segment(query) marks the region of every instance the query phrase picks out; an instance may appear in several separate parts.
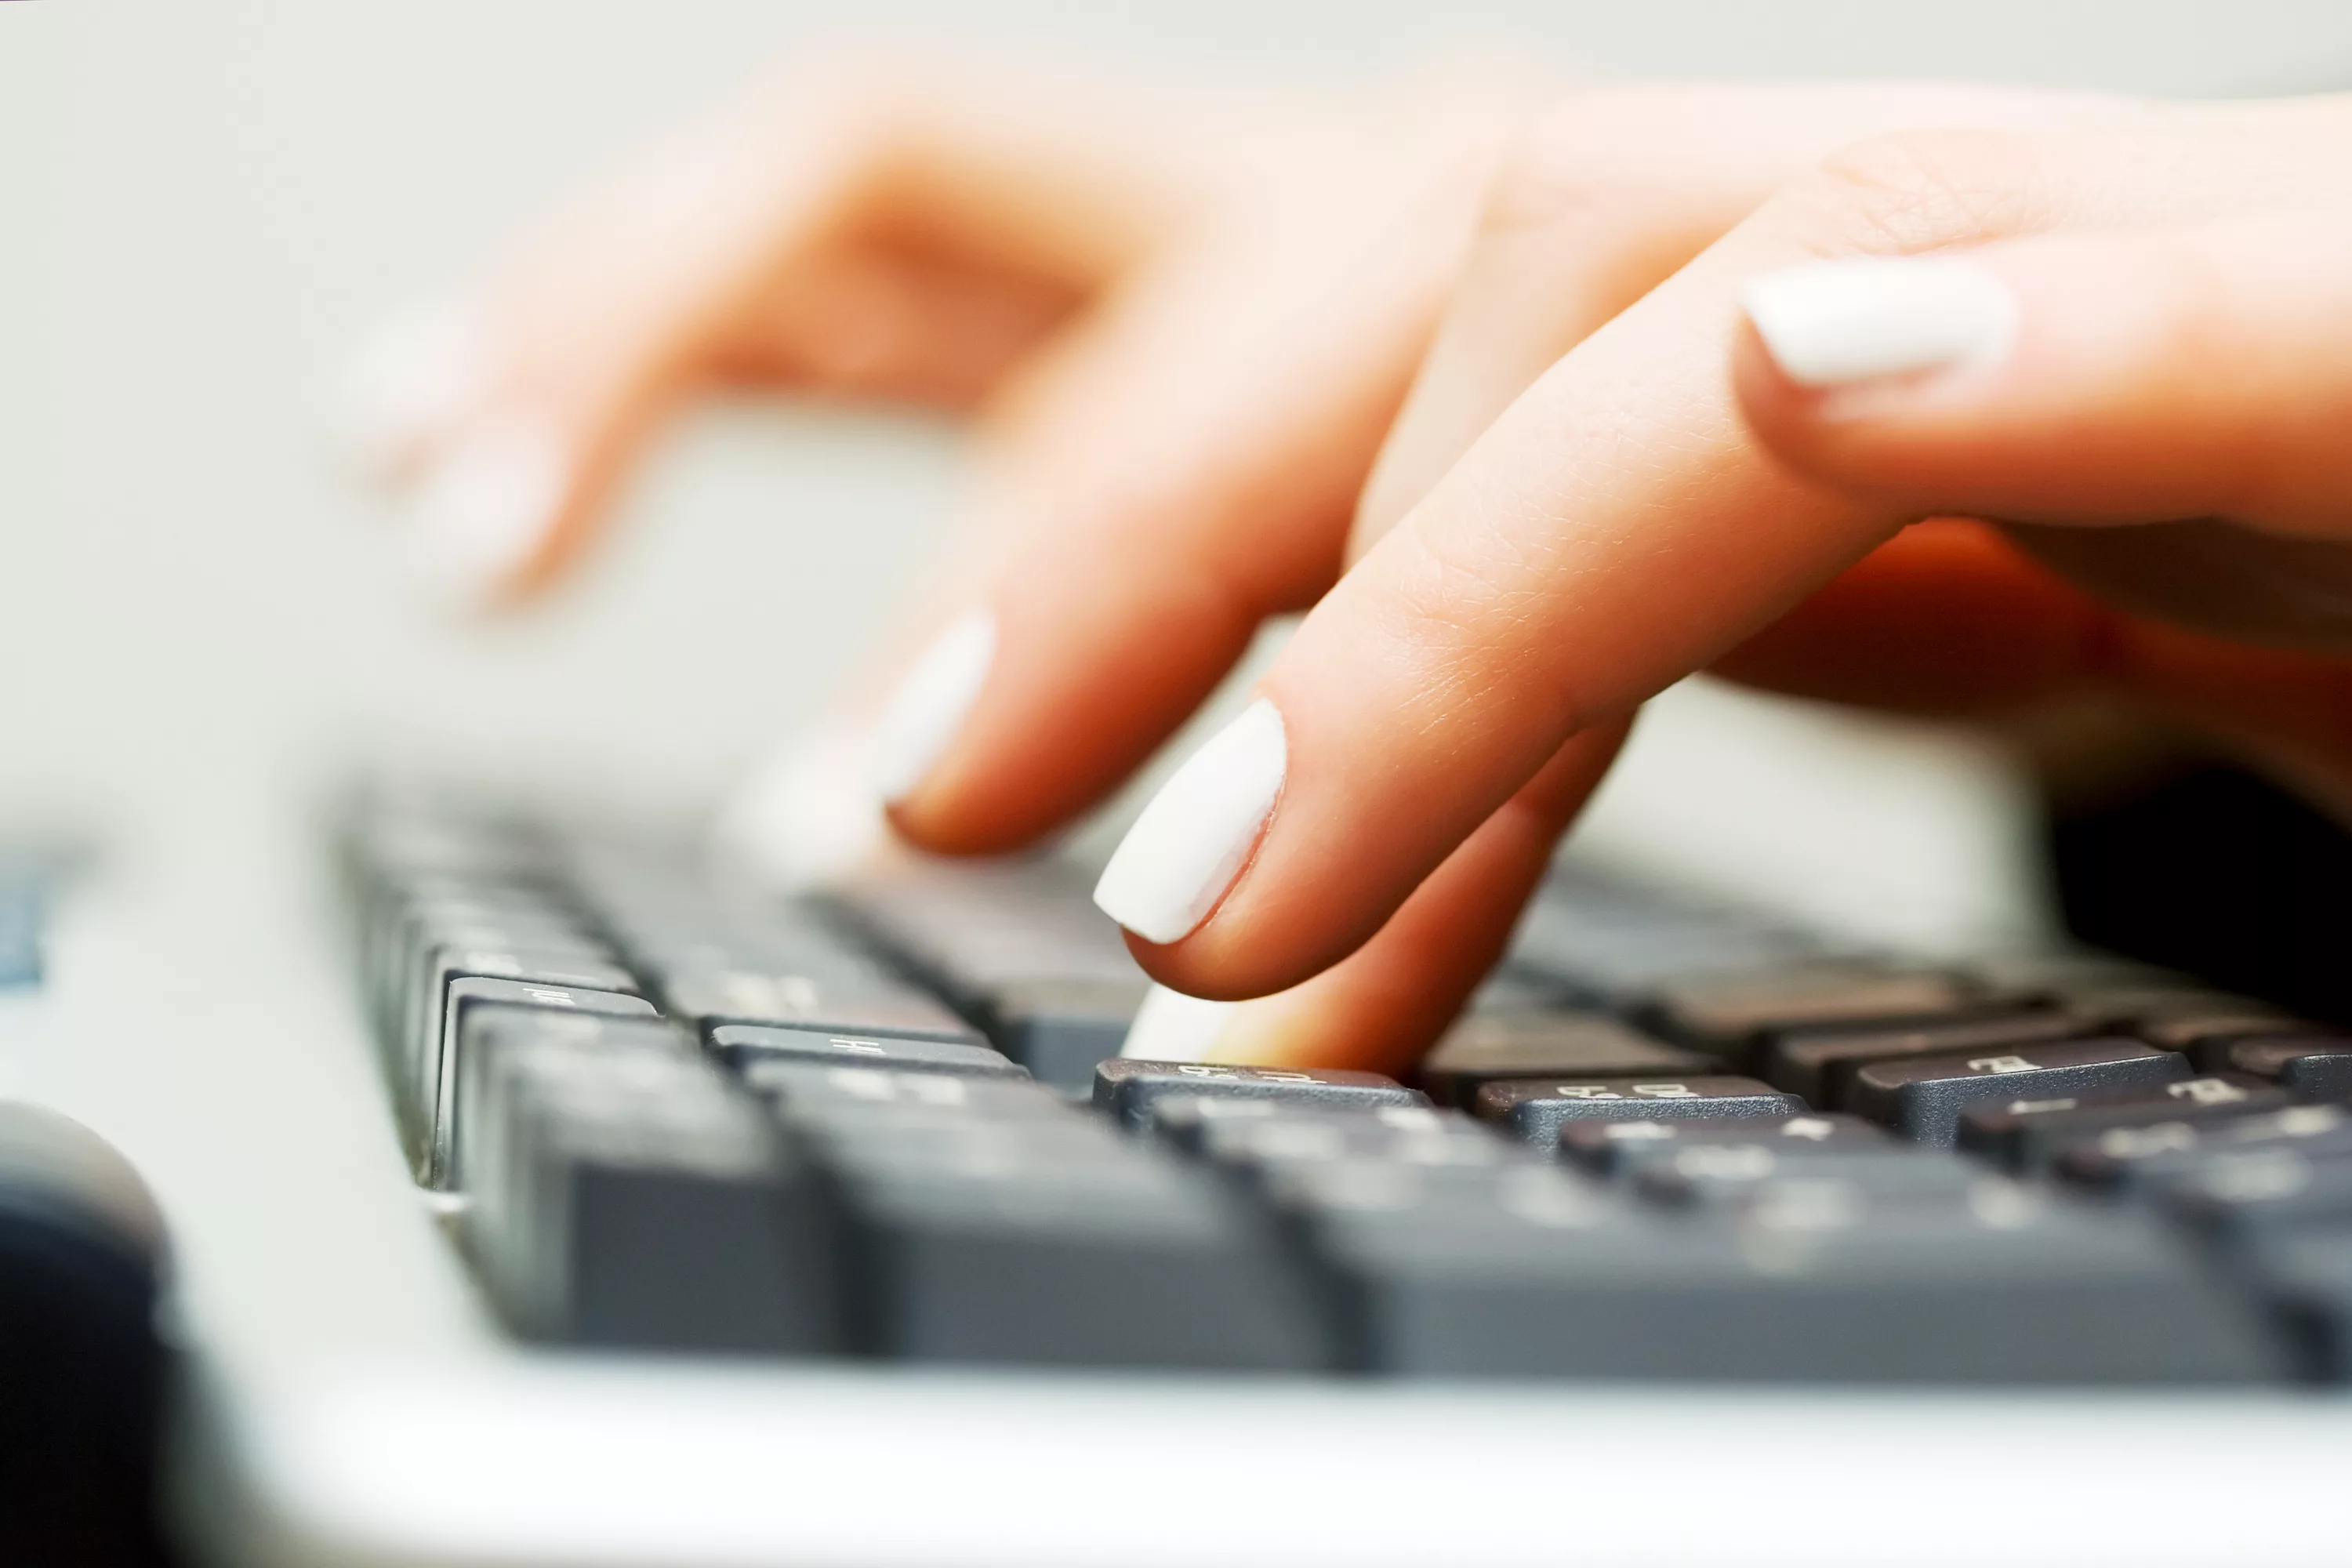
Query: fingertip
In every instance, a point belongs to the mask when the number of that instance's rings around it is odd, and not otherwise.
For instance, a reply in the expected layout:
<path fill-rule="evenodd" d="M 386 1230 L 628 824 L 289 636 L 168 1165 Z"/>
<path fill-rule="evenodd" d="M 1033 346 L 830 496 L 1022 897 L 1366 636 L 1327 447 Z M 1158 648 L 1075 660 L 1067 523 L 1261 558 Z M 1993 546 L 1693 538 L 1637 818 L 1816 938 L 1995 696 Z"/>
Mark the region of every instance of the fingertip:
<path fill-rule="evenodd" d="M 449 431 L 480 398 L 491 379 L 488 335 L 476 306 L 457 298 L 440 298 L 415 303 L 392 313 L 364 336 L 343 369 L 333 399 L 333 440 L 340 458 L 370 483 L 391 484 L 414 472 L 436 439 Z"/>
<path fill-rule="evenodd" d="M 539 584 L 575 491 L 577 474 L 568 445 L 548 426 L 526 417 L 509 416 L 454 437 L 420 477 L 407 505 L 399 543 L 405 572 L 417 591 L 434 603 L 459 612 L 485 611 L 521 598 Z"/>

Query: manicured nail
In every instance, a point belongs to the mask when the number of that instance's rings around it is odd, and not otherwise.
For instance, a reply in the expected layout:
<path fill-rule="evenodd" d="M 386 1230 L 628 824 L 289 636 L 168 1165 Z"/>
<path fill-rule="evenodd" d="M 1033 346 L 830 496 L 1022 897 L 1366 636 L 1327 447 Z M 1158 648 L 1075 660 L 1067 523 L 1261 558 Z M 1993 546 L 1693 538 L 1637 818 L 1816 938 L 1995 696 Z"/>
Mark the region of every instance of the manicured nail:
<path fill-rule="evenodd" d="M 456 603 L 480 604 L 508 585 L 544 546 L 556 522 L 565 492 L 568 469 L 563 447 L 551 434 L 532 426 L 510 423 L 463 437 L 433 466 L 417 491 L 402 539 L 414 574 L 429 592 Z"/>
<path fill-rule="evenodd" d="M 1279 795 L 1286 773 L 1286 751 L 1283 720 L 1272 702 L 1260 699 L 1202 747 L 1161 787 L 1118 847 L 1095 889 L 1095 903 L 1127 929 L 1154 943 L 1173 942 L 1190 932 L 1211 913 L 1244 865 Z"/>
<path fill-rule="evenodd" d="M 779 891 L 803 892 L 836 885 L 876 863 L 888 849 L 888 829 L 869 784 L 866 732 L 852 723 L 836 721 L 798 738 L 754 771 L 725 801 L 713 827 L 712 845 L 721 869 Z"/>
<path fill-rule="evenodd" d="M 1799 385 L 1818 388 L 1967 363 L 1992 363 L 2006 355 L 2016 334 L 2019 310 L 2015 294 L 2000 276 L 1979 262 L 1961 257 L 1850 258 L 1811 263 L 1768 273 L 1748 283 L 1741 304 L 1767 350 L 1785 375 Z"/>
<path fill-rule="evenodd" d="M 960 616 L 934 637 L 902 679 L 882 713 L 876 731 L 870 776 L 874 789 L 884 802 L 896 802 L 914 791 L 956 736 L 984 683 L 997 646 L 994 616 L 985 609 L 971 609 Z"/>
<path fill-rule="evenodd" d="M 1240 1004 L 1198 998 L 1156 984 L 1147 993 L 1118 1053 L 1127 1058 L 1181 1063 L 1204 1061 L 1229 1016 Z"/>
<path fill-rule="evenodd" d="M 384 479 L 413 459 L 420 444 L 461 416 L 488 382 L 488 363 L 476 313 L 463 305 L 444 301 L 409 308 L 390 318 L 363 342 L 346 376 L 340 423 L 343 445 L 359 468 Z"/>

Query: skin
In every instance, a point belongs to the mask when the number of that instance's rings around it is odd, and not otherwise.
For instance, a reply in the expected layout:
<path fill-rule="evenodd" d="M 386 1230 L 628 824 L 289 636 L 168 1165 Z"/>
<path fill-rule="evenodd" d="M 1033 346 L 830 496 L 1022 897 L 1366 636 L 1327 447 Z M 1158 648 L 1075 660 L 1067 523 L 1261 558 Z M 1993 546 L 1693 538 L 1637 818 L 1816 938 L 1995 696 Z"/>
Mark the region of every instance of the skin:
<path fill-rule="evenodd" d="M 1355 100 L 1272 104 L 1209 100 L 981 63 L 833 59 L 772 82 L 573 201 L 488 268 L 465 301 L 483 350 L 465 395 L 379 441 L 387 471 L 413 479 L 484 429 L 524 418 L 561 438 L 567 482 L 539 551 L 499 587 L 527 597 L 577 558 L 620 477 L 681 402 L 734 384 L 966 410 L 981 454 L 967 529 L 872 683 L 845 701 L 851 729 L 923 635 L 975 601 L 997 616 L 997 661 L 957 737 L 890 818 L 907 840 L 948 854 L 1008 850 L 1062 825 L 1116 788 L 1212 690 L 1266 616 L 1309 611 L 1260 687 L 1284 714 L 1289 773 L 1252 860 L 1208 921 L 1174 944 L 1131 943 L 1154 977 L 1195 994 L 1244 999 L 1216 1048 L 1229 1059 L 1399 1068 L 1433 1038 L 1501 949 L 1517 912 L 1646 697 L 1698 668 L 1780 690 L 1913 712 L 1997 718 L 2068 698 L 2116 700 L 2221 737 L 2328 803 L 2352 807 L 2352 355 L 2351 208 L 2336 174 L 2352 147 L 2352 100 L 2189 106 L 1937 87 L 1568 89 L 1478 68 Z M 2021 334 L 2002 361 L 1822 392 L 1783 378 L 1737 307 L 1744 279 L 1816 257 L 1974 251 L 2019 297 Z"/>

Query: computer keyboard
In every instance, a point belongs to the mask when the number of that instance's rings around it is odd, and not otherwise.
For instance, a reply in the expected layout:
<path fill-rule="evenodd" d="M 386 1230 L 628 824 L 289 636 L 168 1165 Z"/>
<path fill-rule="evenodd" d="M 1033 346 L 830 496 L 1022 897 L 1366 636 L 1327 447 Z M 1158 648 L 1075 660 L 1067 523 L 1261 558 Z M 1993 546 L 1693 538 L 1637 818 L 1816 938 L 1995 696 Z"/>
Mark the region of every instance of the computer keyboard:
<path fill-rule="evenodd" d="M 1500 969 L 1408 1085 L 1370 1074 L 1128 1060 L 1116 1055 L 1147 984 L 1076 870 L 1061 863 L 911 864 L 818 899 L 777 903 L 713 887 L 680 854 L 500 809 L 403 798 L 373 801 L 343 820 L 337 857 L 358 966 L 400 1138 L 488 1299 L 519 1335 L 566 1345 L 872 1361 L 1402 1377 L 1932 1384 L 2270 1384 L 2341 1380 L 2352 1367 L 2352 1037 L 2181 977 L 2093 952 L 2007 953 L 1943 968 L 1849 950 L 1786 923 L 1573 871 L 1549 881 Z"/>

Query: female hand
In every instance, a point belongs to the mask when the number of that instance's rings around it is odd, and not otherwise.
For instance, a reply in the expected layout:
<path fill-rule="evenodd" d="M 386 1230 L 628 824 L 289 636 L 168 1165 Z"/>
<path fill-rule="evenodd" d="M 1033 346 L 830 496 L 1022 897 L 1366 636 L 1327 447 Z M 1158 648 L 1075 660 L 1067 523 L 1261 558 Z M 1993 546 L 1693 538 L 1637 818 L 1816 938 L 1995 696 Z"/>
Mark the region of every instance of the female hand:
<path fill-rule="evenodd" d="M 1485 846 L 1543 814 L 1562 765 L 1664 683 L 1701 665 L 1801 693 L 1943 710 L 1985 710 L 2084 690 L 2122 695 L 2234 740 L 2340 804 L 2351 804 L 2352 449 L 2340 436 L 2352 405 L 2352 287 L 2341 281 L 2352 207 L 2336 173 L 2352 143 L 2352 102 L 2115 109 L 2042 130 L 1902 134 L 1862 142 L 1790 181 L 1706 252 L 1525 383 L 1448 366 L 1448 341 L 1505 342 L 1539 318 L 1542 276 L 1461 293 L 1382 466 L 1407 477 L 1370 491 L 1359 532 L 1377 539 L 1268 672 L 1257 718 L 1209 745 L 1148 810 L 1105 877 L 1106 908 L 1156 942 L 1138 950 L 1158 976 L 1188 992 L 1244 996 L 1321 977 L 1224 1016 L 1212 1053 L 1244 1059 L 1401 1064 L 1416 1044 L 1345 1019 L 1344 999 L 1402 930 L 1444 927 L 1511 886 Z M 1474 438 L 1418 452 L 1419 426 L 1471 425 L 1507 401 Z M 2003 539 L 1975 524 L 1908 525 L 1953 514 L 2015 520 Z"/>

